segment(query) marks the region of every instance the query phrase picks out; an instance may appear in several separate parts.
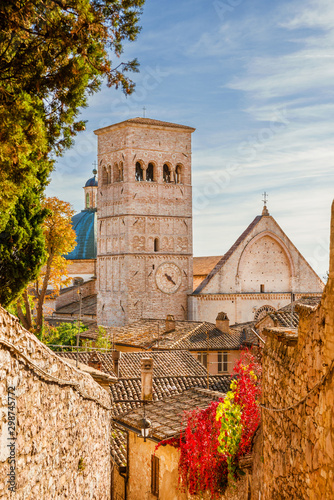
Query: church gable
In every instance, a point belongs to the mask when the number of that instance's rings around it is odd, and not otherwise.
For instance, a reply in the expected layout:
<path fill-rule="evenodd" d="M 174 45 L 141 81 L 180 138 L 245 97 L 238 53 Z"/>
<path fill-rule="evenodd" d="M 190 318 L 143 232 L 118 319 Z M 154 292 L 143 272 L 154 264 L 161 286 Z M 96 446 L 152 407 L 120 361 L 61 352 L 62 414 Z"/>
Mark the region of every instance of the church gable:
<path fill-rule="evenodd" d="M 323 288 L 323 283 L 272 217 L 268 215 L 263 215 L 257 217 L 196 289 L 193 295 L 206 294 L 257 293 L 316 292 L 321 292 Z"/>

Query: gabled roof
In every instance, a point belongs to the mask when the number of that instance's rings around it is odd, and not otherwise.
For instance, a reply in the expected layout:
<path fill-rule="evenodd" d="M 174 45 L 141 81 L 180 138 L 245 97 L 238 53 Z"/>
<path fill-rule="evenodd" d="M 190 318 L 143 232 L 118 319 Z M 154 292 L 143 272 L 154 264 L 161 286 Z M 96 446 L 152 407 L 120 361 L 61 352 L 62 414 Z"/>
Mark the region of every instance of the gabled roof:
<path fill-rule="evenodd" d="M 113 359 L 111 353 L 102 353 L 98 351 L 82 351 L 78 353 L 78 361 L 86 365 L 89 365 L 90 360 L 94 358 L 101 362 L 101 371 L 106 373 L 116 378 L 116 375 L 114 369 Z M 61 351 L 63 352 L 56 352 L 56 354 L 63 358 L 67 359 L 76 360 L 77 358 L 77 353 L 75 352 Z"/>
<path fill-rule="evenodd" d="M 195 376 L 206 376 L 206 370 L 203 365 L 199 362 L 187 351 L 151 351 L 149 352 L 121 352 L 119 362 L 119 376 L 125 378 L 133 378 L 140 377 L 141 369 L 141 359 L 149 357 L 153 359 L 153 377 L 169 377 L 180 376 L 184 377 Z"/>
<path fill-rule="evenodd" d="M 298 329 L 299 323 L 299 317 L 298 306 L 306 306 L 314 308 L 320 303 L 321 299 L 321 295 L 317 296 L 303 297 L 296 301 L 281 308 L 277 311 L 272 312 L 262 318 L 256 322 L 256 325 L 260 325 L 265 319 L 269 317 L 274 323 L 274 327 L 281 328 L 287 328 Z"/>
<path fill-rule="evenodd" d="M 142 349 L 161 350 L 238 350 L 247 345 L 257 344 L 257 337 L 250 331 L 255 322 L 234 325 L 230 326 L 229 333 L 225 333 L 216 328 L 215 324 L 207 322 L 183 321 L 175 321 L 175 330 L 169 332 L 165 332 L 165 320 L 152 320 L 142 319 L 123 327 L 112 327 L 106 328 L 110 338 L 116 345 L 130 346 Z M 89 334 L 89 338 L 94 338 L 95 334 Z M 81 336 L 86 336 L 84 332 Z"/>
<path fill-rule="evenodd" d="M 184 412 L 193 410 L 196 408 L 206 408 L 210 405 L 212 401 L 218 401 L 225 396 L 221 393 L 199 388 L 193 388 L 187 390 L 180 394 L 164 398 L 160 401 L 157 401 L 146 405 L 145 411 L 146 417 L 151 421 L 150 436 L 159 441 L 179 435 L 184 425 Z M 137 408 L 119 416 L 115 417 L 115 421 L 125 425 L 131 428 L 135 431 L 141 429 L 141 423 L 143 416 L 143 408 Z"/>
<path fill-rule="evenodd" d="M 224 265 L 231 256 L 243 241 L 249 234 L 262 218 L 262 214 L 261 216 L 257 216 L 247 228 L 236 241 L 228 251 L 219 261 L 207 276 L 202 282 L 195 290 L 192 294 L 199 294 L 205 287 L 209 282 L 218 272 Z"/>
<path fill-rule="evenodd" d="M 81 305 L 81 313 L 83 316 L 86 315 L 96 316 L 97 308 L 97 295 L 93 294 L 82 298 Z M 63 306 L 59 307 L 55 310 L 55 315 L 66 315 L 77 316 L 79 315 L 80 305 L 79 300 L 75 300 L 77 301 L 71 302 Z"/>
<path fill-rule="evenodd" d="M 97 135 L 101 134 L 107 131 L 108 129 L 121 126 L 125 126 L 128 124 L 133 124 L 166 127 L 181 129 L 185 129 L 192 132 L 195 131 L 195 128 L 179 124 L 168 122 L 152 119 L 141 117 L 135 117 L 112 125 L 95 130 L 94 133 Z"/>
<path fill-rule="evenodd" d="M 194 277 L 197 276 L 205 276 L 209 274 L 216 265 L 223 257 L 224 256 L 204 256 L 202 257 L 194 257 L 193 260 L 193 273 Z"/>

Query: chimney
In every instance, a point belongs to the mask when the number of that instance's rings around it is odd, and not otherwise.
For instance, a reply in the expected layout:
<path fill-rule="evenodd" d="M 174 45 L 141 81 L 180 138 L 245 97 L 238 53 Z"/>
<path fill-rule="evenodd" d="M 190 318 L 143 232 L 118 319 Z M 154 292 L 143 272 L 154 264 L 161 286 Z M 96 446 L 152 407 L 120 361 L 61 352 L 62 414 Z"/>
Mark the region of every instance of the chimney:
<path fill-rule="evenodd" d="M 216 319 L 216 328 L 225 333 L 229 333 L 230 332 L 229 327 L 229 319 L 226 313 L 222 312 L 219 312 Z"/>
<path fill-rule="evenodd" d="M 167 315 L 165 323 L 165 333 L 167 333 L 171 332 L 175 330 L 175 320 L 173 315 Z"/>
<path fill-rule="evenodd" d="M 152 401 L 152 394 L 153 372 L 153 358 L 142 358 L 141 361 L 141 401 Z"/>
<path fill-rule="evenodd" d="M 112 353 L 114 369 L 116 376 L 119 377 L 119 366 L 120 352 L 118 351 L 112 351 Z"/>

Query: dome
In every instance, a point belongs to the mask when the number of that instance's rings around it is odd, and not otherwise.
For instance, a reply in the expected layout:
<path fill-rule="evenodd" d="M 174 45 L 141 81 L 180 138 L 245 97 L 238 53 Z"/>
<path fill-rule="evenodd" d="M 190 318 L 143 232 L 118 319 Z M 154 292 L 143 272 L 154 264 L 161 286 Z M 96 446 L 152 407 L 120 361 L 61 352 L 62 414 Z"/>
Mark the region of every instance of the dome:
<path fill-rule="evenodd" d="M 76 246 L 72 252 L 64 256 L 68 260 L 96 259 L 97 253 L 97 214 L 96 210 L 89 209 L 87 210 L 83 210 L 72 217 L 72 226 L 76 234 Z"/>
<path fill-rule="evenodd" d="M 98 182 L 95 175 L 93 175 L 95 176 L 87 180 L 86 185 L 85 183 L 85 187 L 89 187 L 91 186 L 96 187 L 98 186 Z"/>

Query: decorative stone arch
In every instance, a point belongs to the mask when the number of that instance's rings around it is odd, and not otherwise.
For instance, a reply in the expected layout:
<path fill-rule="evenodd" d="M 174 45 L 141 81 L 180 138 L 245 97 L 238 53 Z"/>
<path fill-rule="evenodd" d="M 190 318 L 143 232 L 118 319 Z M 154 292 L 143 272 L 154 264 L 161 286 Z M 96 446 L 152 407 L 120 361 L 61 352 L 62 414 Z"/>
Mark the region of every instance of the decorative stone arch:
<path fill-rule="evenodd" d="M 107 166 L 103 165 L 102 168 L 102 185 L 107 185 L 108 181 L 108 175 Z"/>
<path fill-rule="evenodd" d="M 124 165 L 122 161 L 119 164 L 119 181 L 122 182 L 124 181 Z"/>
<path fill-rule="evenodd" d="M 171 183 L 172 181 L 172 167 L 170 163 L 168 162 L 164 162 L 163 167 L 163 182 L 167 183 Z"/>
<path fill-rule="evenodd" d="M 180 163 L 178 163 L 175 168 L 174 179 L 175 179 L 175 183 L 178 184 L 182 183 L 183 169 L 183 165 Z"/>
<path fill-rule="evenodd" d="M 276 310 L 273 306 L 267 305 L 263 305 L 257 309 L 254 316 L 254 320 L 257 321 L 258 321 L 263 318 L 268 314 L 272 312 L 275 312 Z"/>
<path fill-rule="evenodd" d="M 238 261 L 236 277 L 237 281 L 241 284 L 242 281 L 243 267 L 244 262 L 249 251 L 253 246 L 255 244 L 264 237 L 268 237 L 274 240 L 281 248 L 286 258 L 289 265 L 290 283 L 291 288 L 295 274 L 295 267 L 289 250 L 283 240 L 271 231 L 262 231 L 262 232 L 253 237 L 247 244 L 243 250 Z"/>
<path fill-rule="evenodd" d="M 150 161 L 147 166 L 146 171 L 145 180 L 149 182 L 154 182 L 156 179 L 156 167 L 155 162 Z"/>
<path fill-rule="evenodd" d="M 142 160 L 138 160 L 135 164 L 135 180 L 138 181 L 143 181 L 144 179 L 144 166 L 143 168 L 144 163 Z"/>
<path fill-rule="evenodd" d="M 111 171 L 112 169 L 110 164 L 108 164 L 107 169 L 107 184 L 111 184 L 112 180 L 112 173 Z"/>

